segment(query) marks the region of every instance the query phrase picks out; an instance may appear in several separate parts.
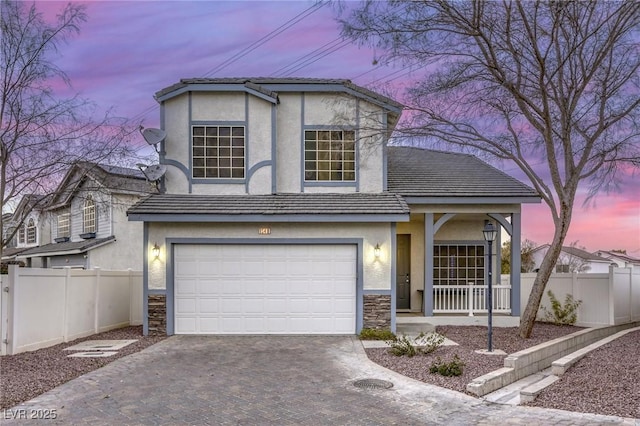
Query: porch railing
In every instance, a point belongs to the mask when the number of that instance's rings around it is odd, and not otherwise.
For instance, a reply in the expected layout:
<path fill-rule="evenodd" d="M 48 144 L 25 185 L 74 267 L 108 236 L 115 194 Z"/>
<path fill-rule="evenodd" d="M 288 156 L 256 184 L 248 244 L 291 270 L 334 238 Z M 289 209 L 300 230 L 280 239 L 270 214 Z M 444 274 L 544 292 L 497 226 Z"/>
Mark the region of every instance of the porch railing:
<path fill-rule="evenodd" d="M 472 317 L 476 313 L 484 313 L 488 312 L 487 305 L 487 285 L 476 285 L 472 282 L 467 285 L 433 285 L 433 313 L 465 313 Z M 492 286 L 493 298 L 493 304 L 492 311 L 495 313 L 511 313 L 511 285 L 494 285 Z"/>

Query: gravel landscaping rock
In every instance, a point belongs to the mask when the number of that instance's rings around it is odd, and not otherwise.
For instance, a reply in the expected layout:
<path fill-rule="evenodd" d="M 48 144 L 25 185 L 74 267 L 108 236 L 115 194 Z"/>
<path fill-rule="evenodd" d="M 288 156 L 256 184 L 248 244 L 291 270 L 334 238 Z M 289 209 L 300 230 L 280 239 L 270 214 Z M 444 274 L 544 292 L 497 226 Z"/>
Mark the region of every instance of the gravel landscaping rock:
<path fill-rule="evenodd" d="M 142 336 L 142 326 L 131 326 L 94 335 L 34 351 L 0 357 L 0 409 L 9 408 L 35 397 L 66 382 L 105 365 L 119 358 L 141 350 L 166 338 L 162 336 Z M 129 340 L 138 338 L 138 341 L 118 350 L 116 355 L 103 358 L 70 358 L 66 356 L 74 353 L 63 349 L 87 340 Z"/>
<path fill-rule="evenodd" d="M 640 419 L 640 330 L 627 334 L 591 352 L 567 371 L 557 382 L 543 391 L 534 402 L 526 405 L 571 411 L 633 418 Z M 475 378 L 502 367 L 505 356 L 476 354 L 475 349 L 487 349 L 487 327 L 469 326 L 440 326 L 435 329 L 461 346 L 442 346 L 432 354 L 416 356 L 412 358 L 394 356 L 385 348 L 366 349 L 367 354 L 372 361 L 406 376 L 431 384 L 466 393 L 466 385 Z M 510 354 L 547 341 L 581 330 L 579 327 L 561 326 L 536 322 L 531 339 L 520 339 L 517 328 L 493 328 L 493 346 Z M 456 377 L 447 377 L 429 373 L 429 366 L 439 357 L 445 362 L 450 362 L 455 354 L 465 363 L 463 375 Z"/>
<path fill-rule="evenodd" d="M 438 326 L 435 330 L 460 346 L 442 346 L 432 353 L 425 355 L 418 355 L 411 358 L 404 356 L 400 357 L 390 354 L 387 348 L 376 348 L 366 349 L 368 357 L 373 361 L 383 366 L 406 376 L 428 383 L 465 393 L 467 384 L 475 378 L 504 366 L 505 355 L 493 355 L 477 354 L 476 350 L 487 349 L 488 345 L 487 336 L 487 328 L 482 326 Z M 508 354 L 513 353 L 562 336 L 581 330 L 582 328 L 570 326 L 560 326 L 544 323 L 535 323 L 531 338 L 525 339 L 519 337 L 517 327 L 499 327 L 493 328 L 492 347 Z M 463 375 L 455 377 L 445 377 L 438 374 L 429 374 L 429 366 L 439 358 L 444 362 L 451 362 L 456 354 L 464 364 Z"/>
<path fill-rule="evenodd" d="M 568 370 L 558 381 L 543 391 L 534 402 L 527 404 L 533 406 L 599 414 L 614 415 L 623 417 L 640 418 L 640 331 L 635 331 L 624 335 L 609 343 L 589 353 Z"/>

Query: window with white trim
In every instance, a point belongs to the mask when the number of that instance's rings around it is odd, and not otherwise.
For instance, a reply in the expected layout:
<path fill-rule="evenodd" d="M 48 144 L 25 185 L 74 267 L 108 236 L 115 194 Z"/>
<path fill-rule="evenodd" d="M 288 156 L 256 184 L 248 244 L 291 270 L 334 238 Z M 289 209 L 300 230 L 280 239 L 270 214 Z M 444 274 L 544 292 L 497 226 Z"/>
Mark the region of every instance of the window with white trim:
<path fill-rule="evenodd" d="M 26 225 L 24 224 L 22 224 L 19 229 L 18 232 L 18 243 L 20 244 L 24 244 L 26 241 Z"/>
<path fill-rule="evenodd" d="M 70 213 L 63 213 L 58 215 L 57 220 L 57 238 L 66 237 L 70 237 Z"/>
<path fill-rule="evenodd" d="M 84 201 L 83 212 L 83 233 L 95 233 L 97 228 L 96 223 L 96 208 L 95 203 L 92 196 L 88 195 Z"/>
<path fill-rule="evenodd" d="M 355 131 L 351 130 L 305 130 L 304 135 L 304 169 L 305 181 L 345 181 L 350 182 L 355 181 Z"/>
<path fill-rule="evenodd" d="M 245 128 L 241 126 L 197 125 L 192 127 L 192 178 L 214 178 L 243 179 L 245 175 Z"/>
<path fill-rule="evenodd" d="M 484 285 L 485 281 L 485 249 L 484 244 L 460 244 L 453 243 L 434 245 L 434 269 L 433 273 L 434 285 L 467 285 L 472 282 L 476 285 Z"/>
<path fill-rule="evenodd" d="M 30 218 L 27 224 L 26 229 L 26 243 L 29 244 L 35 244 L 37 241 L 37 230 L 35 222 L 33 218 Z"/>

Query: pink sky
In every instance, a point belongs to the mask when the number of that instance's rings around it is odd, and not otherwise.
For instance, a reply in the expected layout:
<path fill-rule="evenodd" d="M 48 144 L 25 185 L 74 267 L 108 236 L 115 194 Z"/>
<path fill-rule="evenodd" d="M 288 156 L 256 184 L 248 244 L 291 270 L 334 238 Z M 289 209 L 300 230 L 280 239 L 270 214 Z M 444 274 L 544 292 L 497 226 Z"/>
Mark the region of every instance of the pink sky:
<path fill-rule="evenodd" d="M 180 78 L 199 77 L 247 77 L 286 76 L 277 71 L 335 39 L 336 51 L 293 73 L 294 77 L 347 78 L 362 86 L 389 80 L 400 91 L 408 77 L 404 69 L 372 65 L 375 52 L 348 44 L 338 44 L 339 30 L 333 7 L 325 5 L 307 16 L 246 55 L 233 61 L 235 55 L 313 6 L 313 1 L 262 2 L 244 1 L 225 2 L 215 1 L 85 1 L 89 18 L 81 29 L 81 33 L 60 49 L 59 65 L 71 78 L 74 93 L 78 92 L 95 102 L 100 110 L 115 109 L 116 115 L 142 120 L 146 127 L 157 127 L 159 123 L 159 110 L 153 96 L 155 92 L 177 82 Z M 617 249 L 626 249 L 631 256 L 640 257 L 640 175 L 625 177 L 617 193 L 599 195 L 589 207 L 576 204 L 567 243 L 576 241 L 590 251 Z M 552 219 L 545 204 L 523 206 L 523 237 L 542 245 L 551 241 L 553 228 Z M 53 16 L 66 2 L 41 1 L 36 4 L 48 16 Z M 521 175 L 513 167 L 497 166 L 513 176 Z M 147 146 L 140 137 L 139 146 L 143 149 Z M 212 74 L 220 65 L 225 68 Z"/>

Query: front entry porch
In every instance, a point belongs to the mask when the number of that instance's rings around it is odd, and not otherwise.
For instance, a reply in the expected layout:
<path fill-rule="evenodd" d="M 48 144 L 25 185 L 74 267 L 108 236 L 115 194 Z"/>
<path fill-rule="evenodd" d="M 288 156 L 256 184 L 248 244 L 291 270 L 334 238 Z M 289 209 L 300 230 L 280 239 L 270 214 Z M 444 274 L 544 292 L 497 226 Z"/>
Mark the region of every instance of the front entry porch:
<path fill-rule="evenodd" d="M 410 223 L 398 223 L 396 233 L 396 250 L 395 299 L 397 325 L 407 322 L 421 322 L 437 325 L 442 324 L 478 325 L 487 323 L 487 293 L 489 278 L 489 263 L 491 261 L 493 313 L 499 325 L 514 326 L 519 323 L 520 307 L 520 212 L 502 213 L 481 213 L 471 212 L 414 214 L 415 206 L 411 206 L 412 211 Z M 511 264 L 518 272 L 509 275 L 508 279 L 500 282 L 501 251 L 501 232 L 507 233 L 517 249 L 512 249 L 510 254 Z M 488 259 L 488 243 L 483 239 L 482 230 L 486 221 L 491 221 L 499 231 L 492 248 L 491 259 Z"/>

